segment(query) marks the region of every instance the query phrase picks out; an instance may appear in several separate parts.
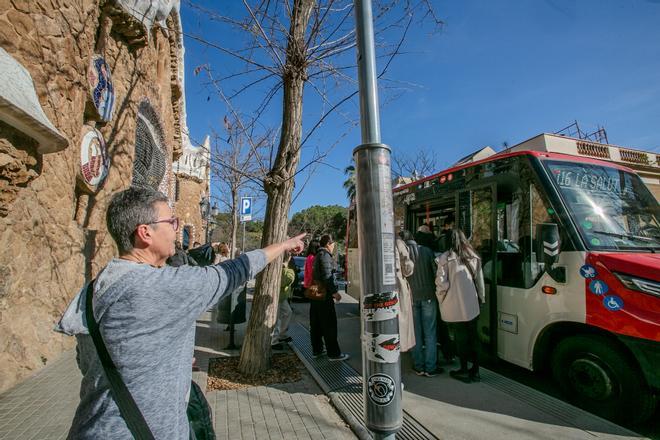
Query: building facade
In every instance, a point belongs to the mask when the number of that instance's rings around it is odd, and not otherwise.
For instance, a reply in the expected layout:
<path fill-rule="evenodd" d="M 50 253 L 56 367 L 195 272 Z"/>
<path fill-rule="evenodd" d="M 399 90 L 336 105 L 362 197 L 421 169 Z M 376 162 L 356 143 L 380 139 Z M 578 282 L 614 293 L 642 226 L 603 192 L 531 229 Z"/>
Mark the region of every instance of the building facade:
<path fill-rule="evenodd" d="M 210 200 L 210 140 L 208 135 L 201 146 L 194 146 L 188 139 L 184 144 L 182 156 L 173 164 L 173 171 L 175 178 L 175 199 L 176 205 L 175 214 L 180 220 L 180 229 L 178 233 L 178 239 L 184 249 L 192 248 L 195 242 L 205 243 L 208 217 L 204 211 L 211 206 L 203 203 Z"/>
<path fill-rule="evenodd" d="M 102 0 L 35 0 L 0 2 L 0 158 L 0 280 L 0 392 L 46 365 L 63 351 L 73 347 L 74 341 L 51 330 L 70 300 L 117 252 L 105 225 L 105 213 L 111 194 L 135 184 L 161 189 L 175 206 L 176 179 L 171 166 L 182 154 L 188 142 L 186 135 L 183 66 L 183 48 L 178 1 Z"/>

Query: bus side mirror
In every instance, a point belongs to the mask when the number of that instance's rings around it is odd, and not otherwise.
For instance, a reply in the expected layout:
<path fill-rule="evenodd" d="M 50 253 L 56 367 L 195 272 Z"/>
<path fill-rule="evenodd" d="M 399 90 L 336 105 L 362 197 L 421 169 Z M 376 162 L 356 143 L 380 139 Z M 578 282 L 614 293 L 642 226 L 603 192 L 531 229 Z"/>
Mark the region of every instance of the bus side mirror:
<path fill-rule="evenodd" d="M 561 247 L 561 239 L 558 225 L 554 223 L 542 223 L 537 225 L 537 247 L 536 251 L 537 261 L 545 263 L 545 269 L 552 278 L 559 282 L 566 282 L 565 268 L 555 268 L 554 266 L 558 260 Z"/>

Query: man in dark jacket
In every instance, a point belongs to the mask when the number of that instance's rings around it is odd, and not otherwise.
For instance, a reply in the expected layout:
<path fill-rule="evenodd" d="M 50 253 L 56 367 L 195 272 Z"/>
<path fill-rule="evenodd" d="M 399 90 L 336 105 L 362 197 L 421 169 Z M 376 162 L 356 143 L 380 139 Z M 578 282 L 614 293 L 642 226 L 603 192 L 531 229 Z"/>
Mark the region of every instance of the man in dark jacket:
<path fill-rule="evenodd" d="M 442 253 L 448 251 L 451 245 L 451 235 L 454 228 L 454 220 L 453 216 L 448 216 L 443 223 L 443 228 L 438 239 L 438 251 Z"/>
<path fill-rule="evenodd" d="M 410 284 L 413 307 L 413 316 L 416 344 L 412 350 L 415 373 L 420 376 L 433 377 L 443 372 L 437 368 L 437 334 L 438 304 L 435 293 L 435 279 L 436 271 L 435 254 L 429 247 L 416 243 L 408 233 L 406 242 L 410 252 L 410 257 L 414 264 L 413 274 L 407 278 Z"/>
<path fill-rule="evenodd" d="M 434 252 L 438 251 L 437 244 L 437 240 L 435 236 L 431 230 L 430 226 L 426 224 L 422 224 L 418 229 L 414 236 L 414 240 L 415 240 L 417 244 L 422 245 L 429 248 Z"/>
<path fill-rule="evenodd" d="M 183 249 L 180 241 L 175 241 L 175 253 L 173 256 L 169 257 L 166 263 L 171 266 L 178 267 L 189 264 L 189 258 L 187 253 Z"/>
<path fill-rule="evenodd" d="M 319 250 L 316 255 L 313 266 L 313 281 L 326 291 L 325 299 L 318 301 L 311 301 L 310 308 L 310 336 L 314 357 L 319 357 L 324 353 L 323 344 L 325 343 L 329 361 L 340 361 L 348 359 L 349 355 L 341 352 L 337 340 L 337 320 L 334 302 L 341 299 L 334 276 L 334 263 L 332 255 L 335 245 L 330 235 L 326 234 L 321 237 Z"/>

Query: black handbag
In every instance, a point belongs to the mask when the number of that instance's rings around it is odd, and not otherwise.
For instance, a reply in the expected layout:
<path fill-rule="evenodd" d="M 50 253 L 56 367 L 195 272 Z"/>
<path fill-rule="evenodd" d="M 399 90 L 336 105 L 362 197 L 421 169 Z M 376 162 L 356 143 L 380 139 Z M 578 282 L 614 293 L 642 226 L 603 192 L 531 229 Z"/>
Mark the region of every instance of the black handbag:
<path fill-rule="evenodd" d="M 88 328 L 107 379 L 110 385 L 111 393 L 128 428 L 136 440 L 155 440 L 153 434 L 137 405 L 122 379 L 105 346 L 96 321 L 94 317 L 92 305 L 94 280 L 87 286 L 85 312 Z M 195 382 L 191 380 L 191 386 L 187 414 L 190 428 L 190 440 L 215 440 L 210 407 L 202 391 Z"/>

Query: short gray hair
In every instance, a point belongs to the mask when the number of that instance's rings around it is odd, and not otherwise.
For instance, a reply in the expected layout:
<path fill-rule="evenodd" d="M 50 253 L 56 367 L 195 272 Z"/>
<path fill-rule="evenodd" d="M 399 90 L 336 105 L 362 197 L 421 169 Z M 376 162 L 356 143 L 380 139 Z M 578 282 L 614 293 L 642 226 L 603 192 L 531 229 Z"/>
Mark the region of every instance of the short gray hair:
<path fill-rule="evenodd" d="M 113 195 L 107 210 L 106 217 L 107 228 L 118 248 L 120 255 L 124 255 L 134 249 L 133 235 L 139 225 L 153 222 L 157 220 L 157 213 L 154 205 L 159 202 L 168 202 L 168 198 L 160 192 L 150 188 L 144 187 L 131 187 Z"/>

